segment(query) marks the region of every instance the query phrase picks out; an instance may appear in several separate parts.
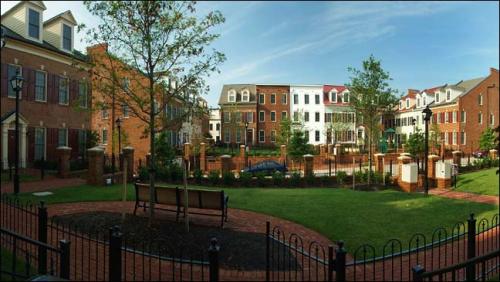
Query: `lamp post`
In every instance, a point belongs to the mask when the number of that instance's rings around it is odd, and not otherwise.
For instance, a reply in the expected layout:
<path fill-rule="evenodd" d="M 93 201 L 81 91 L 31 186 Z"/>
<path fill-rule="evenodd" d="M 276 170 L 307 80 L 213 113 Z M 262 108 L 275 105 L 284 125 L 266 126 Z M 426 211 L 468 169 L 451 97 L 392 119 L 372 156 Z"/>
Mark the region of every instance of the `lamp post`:
<path fill-rule="evenodd" d="M 0 42 L 0 48 L 3 48 L 6 44 L 5 38 L 4 35 L 4 29 L 5 28 L 1 27 L 1 31 L 0 32 L 1 32 L 0 37 L 1 41 Z"/>
<path fill-rule="evenodd" d="M 22 89 L 24 80 L 20 73 L 19 68 L 14 76 L 10 79 L 10 83 L 12 88 L 16 93 L 15 106 L 15 164 L 14 187 L 14 193 L 17 195 L 19 192 L 19 176 L 18 172 L 19 164 L 19 93 Z"/>
<path fill-rule="evenodd" d="M 247 135 L 249 123 L 247 122 L 249 121 L 245 122 L 245 151 L 247 147 Z"/>
<path fill-rule="evenodd" d="M 425 123 L 425 131 L 424 152 L 424 158 L 425 172 L 424 183 L 425 195 L 428 195 L 429 186 L 428 173 L 428 150 L 429 152 L 428 143 L 429 136 L 428 131 L 428 124 L 432 116 L 432 112 L 430 109 L 428 105 L 427 105 L 425 109 L 423 110 Z"/>
<path fill-rule="evenodd" d="M 119 117 L 118 117 L 115 122 L 118 130 L 118 141 L 119 159 L 119 166 L 121 170 L 122 159 L 121 146 L 121 127 L 122 119 Z"/>

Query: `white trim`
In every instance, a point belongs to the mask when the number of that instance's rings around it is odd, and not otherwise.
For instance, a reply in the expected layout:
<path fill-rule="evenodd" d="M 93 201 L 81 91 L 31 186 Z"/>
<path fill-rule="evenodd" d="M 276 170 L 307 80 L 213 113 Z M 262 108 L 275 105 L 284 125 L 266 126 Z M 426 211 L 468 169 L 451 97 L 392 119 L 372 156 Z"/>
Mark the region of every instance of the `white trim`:
<path fill-rule="evenodd" d="M 101 142 L 99 142 L 103 145 L 108 145 L 108 132 L 107 128 L 102 128 L 101 131 Z M 104 143 L 104 131 L 106 131 L 106 143 Z"/>
<path fill-rule="evenodd" d="M 68 106 L 69 104 L 70 98 L 69 87 L 70 81 L 68 77 L 67 76 L 59 75 L 59 85 L 57 85 L 58 93 L 58 103 L 59 105 Z M 67 103 L 61 103 L 60 100 L 60 84 L 62 79 L 66 79 L 67 81 L 66 85 Z"/>
<path fill-rule="evenodd" d="M 271 93 L 270 96 L 270 104 L 274 105 L 277 104 L 276 101 L 276 95 L 277 97 L 276 93 Z M 274 95 L 274 103 L 272 102 L 272 98 Z"/>
<path fill-rule="evenodd" d="M 60 28 L 61 32 L 60 34 L 61 40 L 60 44 L 61 48 L 59 48 L 63 51 L 71 54 L 73 52 L 74 36 L 74 28 L 72 25 L 68 24 L 63 21 L 62 20 L 60 25 L 62 26 Z M 71 32 L 71 37 L 70 50 L 64 48 L 64 27 L 65 25 L 70 28 Z"/>
<path fill-rule="evenodd" d="M 241 102 L 249 102 L 250 100 L 250 93 L 248 89 L 244 89 L 242 92 Z M 236 101 L 236 96 L 235 99 Z M 245 98 L 247 99 L 244 99 Z"/>
<path fill-rule="evenodd" d="M 271 111 L 270 114 L 270 121 L 272 122 L 276 122 L 277 118 L 276 115 L 276 111 Z M 272 115 L 274 112 L 274 121 L 272 118 L 273 115 Z"/>
<path fill-rule="evenodd" d="M 34 87 L 35 93 L 35 97 L 34 101 L 37 102 L 46 103 L 47 101 L 47 89 L 48 75 L 47 71 L 41 70 L 34 70 L 35 72 L 35 82 Z M 45 100 L 37 100 L 36 89 L 36 72 L 41 72 L 45 74 L 44 94 Z"/>
<path fill-rule="evenodd" d="M 265 122 L 265 111 L 259 111 L 258 123 L 259 122 Z M 263 119 L 261 120 L 260 112 L 261 113 L 263 113 Z"/>
<path fill-rule="evenodd" d="M 265 143 L 265 131 L 261 129 L 260 131 L 259 129 L 258 136 L 258 142 L 261 143 Z M 262 135 L 263 139 L 261 142 L 261 132 L 263 133 Z"/>
<path fill-rule="evenodd" d="M 25 10 L 25 16 L 26 14 L 25 21 L 26 39 L 27 39 L 38 42 L 39 43 L 43 43 L 43 11 L 32 6 L 27 6 Z M 29 10 L 32 10 L 39 13 L 39 37 L 38 39 L 30 36 L 29 33 Z"/>

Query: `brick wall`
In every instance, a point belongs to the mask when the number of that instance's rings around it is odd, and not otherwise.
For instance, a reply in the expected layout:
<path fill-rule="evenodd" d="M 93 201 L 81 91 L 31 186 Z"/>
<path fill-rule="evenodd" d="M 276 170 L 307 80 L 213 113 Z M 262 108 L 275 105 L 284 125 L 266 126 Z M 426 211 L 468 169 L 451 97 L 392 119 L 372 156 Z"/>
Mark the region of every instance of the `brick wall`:
<path fill-rule="evenodd" d="M 269 85 L 271 86 L 263 85 L 257 85 L 257 123 L 258 121 L 256 137 L 258 138 L 259 130 L 264 130 L 265 138 L 265 143 L 258 142 L 259 145 L 273 145 L 276 143 L 271 140 L 271 132 L 274 131 L 278 134 L 280 123 L 282 119 L 282 112 L 286 112 L 286 117 L 290 117 L 289 109 L 290 97 L 290 90 L 289 86 Z M 264 122 L 259 122 L 259 116 L 261 111 L 263 111 L 265 118 Z M 264 103 L 260 103 L 259 94 L 264 94 Z M 271 121 L 271 112 L 275 112 L 275 122 Z M 286 95 L 286 103 L 282 103 L 282 97 Z M 273 94 L 275 98 L 274 103 L 270 102 Z"/>

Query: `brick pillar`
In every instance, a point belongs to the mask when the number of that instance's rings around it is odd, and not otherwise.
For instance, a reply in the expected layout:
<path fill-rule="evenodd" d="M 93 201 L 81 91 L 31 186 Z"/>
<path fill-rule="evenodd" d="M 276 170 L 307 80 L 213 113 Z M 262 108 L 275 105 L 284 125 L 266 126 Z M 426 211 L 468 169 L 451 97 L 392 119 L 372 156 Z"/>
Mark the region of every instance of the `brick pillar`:
<path fill-rule="evenodd" d="M 247 166 L 247 157 L 245 145 L 240 145 L 240 150 L 239 165 L 238 172 Z"/>
<path fill-rule="evenodd" d="M 398 179 L 401 179 L 402 172 L 402 168 L 403 164 L 409 164 L 411 162 L 411 158 L 405 155 L 404 155 L 397 158 L 398 162 Z"/>
<path fill-rule="evenodd" d="M 191 155 L 191 144 L 189 143 L 184 143 L 184 158 L 185 160 L 189 160 Z"/>
<path fill-rule="evenodd" d="M 418 184 L 418 168 L 416 163 L 409 163 L 407 164 L 403 164 L 402 166 L 402 170 L 400 174 L 400 179 L 398 180 L 398 184 L 401 189 L 406 192 L 414 192 L 417 190 Z"/>
<path fill-rule="evenodd" d="M 70 170 L 70 166 L 71 148 L 66 146 L 61 146 L 56 148 L 57 156 L 58 156 L 59 164 L 58 176 L 62 178 L 67 178 L 69 174 Z"/>
<path fill-rule="evenodd" d="M 204 142 L 200 143 L 200 169 L 202 172 L 206 172 L 206 143 L 202 143 Z"/>
<path fill-rule="evenodd" d="M 127 161 L 127 180 L 128 182 L 133 181 L 134 169 L 135 162 L 134 161 L 134 151 L 133 147 L 128 146 L 122 149 L 123 159 Z"/>
<path fill-rule="evenodd" d="M 97 146 L 87 150 L 88 160 L 87 184 L 94 185 L 103 185 L 103 171 L 104 155 L 104 151 L 101 147 Z"/>
<path fill-rule="evenodd" d="M 458 166 L 458 168 L 460 168 L 462 153 L 461 151 L 454 151 L 452 152 L 453 156 L 453 164 Z"/>
<path fill-rule="evenodd" d="M 439 159 L 439 156 L 437 155 L 429 155 L 428 158 L 428 178 L 434 180 L 435 180 L 436 176 L 436 163 Z"/>
<path fill-rule="evenodd" d="M 489 151 L 489 155 L 491 159 L 496 160 L 498 156 L 498 151 L 496 149 L 492 149 Z"/>
<path fill-rule="evenodd" d="M 148 167 L 149 169 L 151 157 L 151 153 L 147 153 L 146 156 L 146 167 Z"/>
<path fill-rule="evenodd" d="M 451 164 L 442 161 L 438 161 L 436 164 L 436 174 L 437 188 L 443 189 L 452 187 L 451 186 L 451 170 L 452 172 Z"/>
<path fill-rule="evenodd" d="M 314 164 L 313 166 L 314 160 L 314 156 L 310 154 L 308 154 L 303 156 L 304 158 L 305 163 L 304 170 L 304 174 L 305 176 L 312 175 L 314 171 Z"/>
<path fill-rule="evenodd" d="M 445 150 L 445 144 L 444 140 L 441 141 L 440 152 L 440 158 L 442 159 L 444 158 Z"/>
<path fill-rule="evenodd" d="M 327 151 L 329 155 L 333 155 L 333 144 L 328 144 L 327 147 Z"/>
<path fill-rule="evenodd" d="M 320 146 L 319 144 L 320 152 L 320 156 L 325 157 L 326 157 L 326 148 L 327 148 L 325 144 L 321 144 Z"/>
<path fill-rule="evenodd" d="M 231 156 L 229 155 L 223 155 L 220 157 L 221 163 L 221 174 L 224 174 L 226 172 L 230 172 L 231 170 Z"/>
<path fill-rule="evenodd" d="M 280 162 L 282 163 L 286 162 L 287 149 L 286 145 L 281 145 L 280 148 Z"/>
<path fill-rule="evenodd" d="M 377 172 L 383 175 L 384 171 L 383 161 L 385 154 L 379 153 L 375 154 L 374 153 L 375 161 L 375 166 L 376 172 Z"/>

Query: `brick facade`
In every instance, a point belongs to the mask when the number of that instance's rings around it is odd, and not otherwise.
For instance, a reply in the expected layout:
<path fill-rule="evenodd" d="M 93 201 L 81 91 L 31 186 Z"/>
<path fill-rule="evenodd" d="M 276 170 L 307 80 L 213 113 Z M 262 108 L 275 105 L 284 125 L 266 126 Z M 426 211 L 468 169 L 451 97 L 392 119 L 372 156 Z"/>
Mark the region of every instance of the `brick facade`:
<path fill-rule="evenodd" d="M 276 142 L 276 137 L 279 131 L 280 123 L 284 117 L 289 118 L 290 116 L 289 110 L 290 96 L 289 97 L 290 90 L 290 86 L 274 85 L 256 85 L 257 93 L 257 132 L 256 136 L 258 141 L 257 144 L 264 146 L 273 146 Z M 263 143 L 260 134 L 264 131 L 264 141 Z M 263 111 L 264 121 L 261 121 L 262 113 Z"/>

